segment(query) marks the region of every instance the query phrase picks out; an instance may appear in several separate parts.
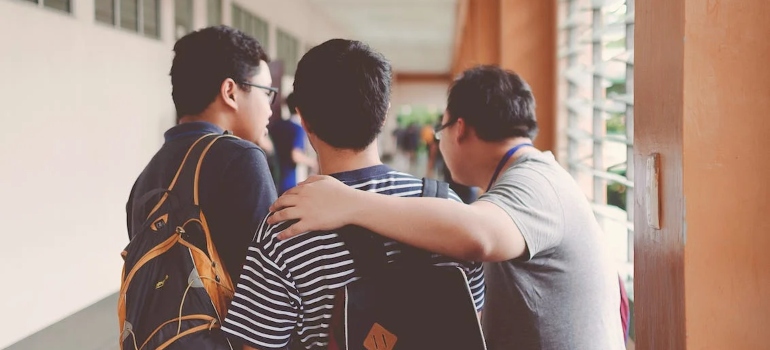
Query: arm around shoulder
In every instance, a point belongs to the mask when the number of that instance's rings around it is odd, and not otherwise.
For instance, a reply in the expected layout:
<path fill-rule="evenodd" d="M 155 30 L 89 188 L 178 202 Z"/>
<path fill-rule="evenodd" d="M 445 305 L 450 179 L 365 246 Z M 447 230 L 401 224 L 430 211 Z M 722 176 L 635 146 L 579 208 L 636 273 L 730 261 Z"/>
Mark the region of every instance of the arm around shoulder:
<path fill-rule="evenodd" d="M 455 258 L 470 261 L 500 261 L 512 259 L 521 256 L 526 250 L 525 242 L 518 228 L 506 211 L 491 202 L 477 202 L 471 205 L 437 198 L 402 198 L 362 193 L 356 207 L 363 211 L 354 216 L 354 224 L 365 227 L 384 236 L 424 249 Z"/>
<path fill-rule="evenodd" d="M 299 186 L 287 191 L 271 208 L 277 212 L 267 219 L 270 224 L 291 220 L 300 220 L 279 234 L 279 239 L 286 239 L 312 230 L 331 230 L 347 225 L 357 225 L 394 240 L 454 258 L 469 261 L 498 261 L 519 257 L 525 250 L 524 241 L 518 228 L 504 210 L 491 203 L 482 202 L 471 205 L 439 198 L 408 198 L 378 194 L 353 189 L 328 176 L 312 177 Z"/>

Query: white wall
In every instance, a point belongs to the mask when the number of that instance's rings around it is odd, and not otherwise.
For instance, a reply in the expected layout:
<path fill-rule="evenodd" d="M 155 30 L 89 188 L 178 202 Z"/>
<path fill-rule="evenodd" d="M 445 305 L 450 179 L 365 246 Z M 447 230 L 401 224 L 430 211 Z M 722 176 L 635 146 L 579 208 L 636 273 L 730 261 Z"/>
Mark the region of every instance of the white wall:
<path fill-rule="evenodd" d="M 0 4 L 0 91 L 1 101 L 0 160 L 2 167 L 0 186 L 0 220 L 3 224 L 4 244 L 0 245 L 0 274 L 5 282 L 0 291 L 0 310 L 10 318 L 0 333 L 1 348 L 110 294 L 118 288 L 121 266 L 120 251 L 127 242 L 124 205 L 134 179 L 162 140 L 162 131 L 174 123 L 174 112 L 168 75 L 171 53 L 168 43 L 80 20 L 76 17 L 14 1 L 2 0 Z"/>
<path fill-rule="evenodd" d="M 9 318 L 0 331 L 0 349 L 118 290 L 121 265 L 120 252 L 127 243 L 124 206 L 133 181 L 162 142 L 162 133 L 175 122 L 168 74 L 172 56 L 173 0 L 162 0 L 161 31 L 164 40 L 148 39 L 137 34 L 93 22 L 93 0 L 73 0 L 73 14 L 60 13 L 17 0 L 0 0 L 0 119 L 3 123 L 0 133 L 0 219 L 4 241 L 0 248 L 0 272 L 4 282 L 0 292 L 0 311 Z M 274 19 L 286 30 L 298 36 L 302 42 L 318 43 L 325 38 L 334 36 L 334 26 L 313 16 L 312 9 L 291 1 L 243 0 L 245 6 L 272 23 Z M 225 15 L 229 17 L 229 2 L 225 0 Z"/>

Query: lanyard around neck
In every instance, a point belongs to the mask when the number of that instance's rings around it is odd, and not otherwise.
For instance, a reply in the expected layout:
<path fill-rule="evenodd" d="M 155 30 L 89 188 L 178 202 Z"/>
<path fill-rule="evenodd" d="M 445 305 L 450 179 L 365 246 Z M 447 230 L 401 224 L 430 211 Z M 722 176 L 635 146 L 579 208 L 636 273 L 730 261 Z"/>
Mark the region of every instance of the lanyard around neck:
<path fill-rule="evenodd" d="M 508 150 L 508 152 L 503 156 L 498 165 L 490 181 L 486 191 L 488 192 L 498 177 L 502 169 L 505 165 L 516 152 L 520 149 L 527 146 L 534 147 L 531 143 L 523 143 L 518 145 L 517 145 Z"/>

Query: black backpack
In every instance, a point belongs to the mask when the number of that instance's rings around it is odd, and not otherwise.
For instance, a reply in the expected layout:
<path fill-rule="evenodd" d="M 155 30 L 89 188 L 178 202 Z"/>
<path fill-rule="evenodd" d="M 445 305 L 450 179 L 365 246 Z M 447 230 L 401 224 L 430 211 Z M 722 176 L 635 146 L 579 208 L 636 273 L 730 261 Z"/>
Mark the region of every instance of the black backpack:
<path fill-rule="evenodd" d="M 120 349 L 125 350 L 156 349 L 178 349 L 213 350 L 232 349 L 231 345 L 219 329 L 233 295 L 233 284 L 212 242 L 205 215 L 200 208 L 198 198 L 198 180 L 202 162 L 209 148 L 220 138 L 234 136 L 211 134 L 200 138 L 190 147 L 175 176 L 168 188 L 158 189 L 145 194 L 134 203 L 133 212 L 145 205 L 151 205 L 153 209 L 142 225 L 133 227 L 130 242 L 122 253 L 124 264 L 119 295 L 118 308 L 120 331 Z"/>
<path fill-rule="evenodd" d="M 340 289 L 336 295 L 331 324 L 329 350 L 408 350 L 443 349 L 484 350 L 486 347 L 472 296 L 463 270 L 458 267 L 440 267 L 431 265 L 431 253 L 411 247 L 403 247 L 401 260 L 388 264 L 383 237 L 359 227 L 348 226 L 339 232 L 352 256 L 355 266 L 365 277 Z M 447 183 L 423 178 L 423 197 L 448 198 L 449 188 Z"/>

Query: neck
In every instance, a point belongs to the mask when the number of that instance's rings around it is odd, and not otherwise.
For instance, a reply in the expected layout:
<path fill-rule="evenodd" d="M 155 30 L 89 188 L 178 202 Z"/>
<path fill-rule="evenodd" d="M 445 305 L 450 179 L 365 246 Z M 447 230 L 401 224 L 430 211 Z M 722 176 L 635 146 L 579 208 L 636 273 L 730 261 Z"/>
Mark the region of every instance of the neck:
<path fill-rule="evenodd" d="M 490 143 L 484 142 L 480 142 L 478 148 L 474 153 L 482 156 L 470 157 L 475 160 L 473 167 L 478 170 L 474 172 L 475 175 L 472 180 L 472 186 L 478 187 L 485 191 L 499 164 L 508 151 L 517 146 L 523 144 L 532 144 L 532 140 L 528 138 L 515 138 L 500 142 Z M 520 147 L 502 167 L 500 173 L 504 172 L 508 168 L 519 158 L 525 154 L 538 151 L 532 147 Z"/>
<path fill-rule="evenodd" d="M 230 125 L 225 116 L 219 113 L 211 113 L 205 110 L 203 113 L 196 115 L 186 115 L 179 119 L 178 124 L 182 124 L 192 122 L 207 122 L 216 125 L 224 130 L 230 130 Z"/>
<path fill-rule="evenodd" d="M 337 149 L 325 144 L 316 146 L 319 163 L 319 174 L 326 175 L 365 168 L 382 164 L 379 156 L 379 152 L 376 143 L 373 143 L 362 151 L 356 151 L 344 149 Z"/>

